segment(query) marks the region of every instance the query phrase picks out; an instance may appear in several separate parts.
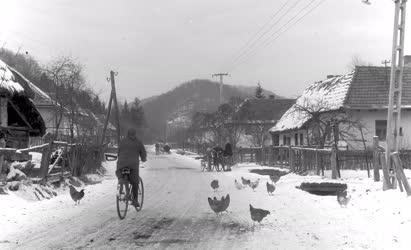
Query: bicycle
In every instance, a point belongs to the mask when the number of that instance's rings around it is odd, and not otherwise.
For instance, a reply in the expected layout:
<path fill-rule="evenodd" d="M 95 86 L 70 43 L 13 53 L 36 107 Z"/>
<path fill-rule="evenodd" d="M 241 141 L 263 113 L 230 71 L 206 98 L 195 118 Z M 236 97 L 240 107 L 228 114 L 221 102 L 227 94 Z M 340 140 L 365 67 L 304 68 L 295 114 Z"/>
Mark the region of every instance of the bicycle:
<path fill-rule="evenodd" d="M 121 171 L 123 178 L 119 180 L 118 187 L 118 192 L 116 196 L 117 211 L 118 215 L 121 220 L 125 218 L 127 213 L 129 202 L 131 203 L 133 200 L 133 191 L 134 191 L 130 182 L 130 169 L 126 168 Z M 144 199 L 144 188 L 143 181 L 139 175 L 139 181 L 138 188 L 137 199 L 139 206 L 135 206 L 136 211 L 138 212 L 142 210 Z"/>

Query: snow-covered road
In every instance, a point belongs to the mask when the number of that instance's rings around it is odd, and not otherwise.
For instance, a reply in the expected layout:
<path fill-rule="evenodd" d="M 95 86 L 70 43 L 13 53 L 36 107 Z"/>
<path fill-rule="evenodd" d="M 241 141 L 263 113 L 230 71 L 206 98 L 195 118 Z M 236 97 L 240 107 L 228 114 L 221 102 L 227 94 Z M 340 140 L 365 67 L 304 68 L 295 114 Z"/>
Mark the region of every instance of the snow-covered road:
<path fill-rule="evenodd" d="M 73 249 L 80 248 L 103 249 L 133 249 L 137 247 L 149 249 L 301 249 L 400 249 L 411 242 L 407 234 L 410 228 L 411 216 L 398 216 L 398 213 L 409 211 L 410 200 L 399 198 L 403 202 L 381 210 L 380 201 L 376 202 L 376 197 L 405 196 L 398 191 L 378 192 L 378 196 L 372 193 L 376 187 L 371 181 L 364 186 L 364 182 L 352 183 L 349 187 L 354 193 L 349 208 L 341 208 L 334 197 L 314 196 L 294 188 L 304 177 L 289 174 L 281 179 L 273 196 L 268 196 L 265 190 L 265 183 L 268 178 L 249 173 L 246 168 L 235 169 L 231 172 L 219 173 L 213 172 L 207 173 L 200 172 L 199 162 L 188 157 L 174 154 L 157 156 L 151 155 L 141 172 L 145 187 L 145 198 L 144 207 L 141 212 L 130 211 L 125 220 L 118 220 L 115 203 L 116 181 L 113 172 L 114 164 L 110 164 L 107 178 L 100 184 L 87 186 L 85 198 L 79 206 L 75 206 L 68 194 L 59 196 L 53 199 L 39 202 L 16 201 L 12 195 L 1 197 L 0 214 L 1 222 L 0 249 Z M 229 213 L 217 217 L 209 208 L 207 197 L 216 195 L 220 197 L 229 193 L 231 197 Z M 254 229 L 249 213 L 250 202 L 253 206 L 271 210 L 271 215 Z M 234 185 L 234 179 L 242 176 L 262 180 L 255 193 L 251 189 L 237 190 Z M 209 184 L 214 178 L 220 181 L 220 191 L 214 193 Z M 14 202 L 9 205 L 7 199 Z"/>

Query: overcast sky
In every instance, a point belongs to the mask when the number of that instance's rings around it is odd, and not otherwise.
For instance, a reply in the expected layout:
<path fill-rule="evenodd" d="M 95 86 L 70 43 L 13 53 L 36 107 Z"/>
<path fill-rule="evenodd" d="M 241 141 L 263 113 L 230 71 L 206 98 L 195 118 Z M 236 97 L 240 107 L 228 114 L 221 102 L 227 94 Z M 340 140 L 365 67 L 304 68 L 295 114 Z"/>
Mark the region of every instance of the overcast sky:
<path fill-rule="evenodd" d="M 143 98 L 163 93 L 183 82 L 198 78 L 211 78 L 211 74 L 220 71 L 230 71 L 231 77 L 226 78 L 227 84 L 255 85 L 260 80 L 263 87 L 283 96 L 295 97 L 311 82 L 323 79 L 327 74 L 341 74 L 349 71 L 348 65 L 355 55 L 375 65 L 381 65 L 382 59 L 390 59 L 394 5 L 392 0 L 373 0 L 371 5 L 365 5 L 359 0 L 327 0 L 272 43 L 265 38 L 269 46 L 254 46 L 258 49 L 249 57 L 244 57 L 232 72 L 233 64 L 230 59 L 240 55 L 239 51 L 246 43 L 273 15 L 286 2 L 283 19 L 276 24 L 280 14 L 271 22 L 273 29 L 267 32 L 266 37 L 277 36 L 273 33 L 313 0 L 119 0 L 0 0 L 0 45 L 13 50 L 26 51 L 44 64 L 57 56 L 68 55 L 75 57 L 85 65 L 88 79 L 94 89 L 107 97 L 110 87 L 105 80 L 111 68 L 119 72 L 117 90 L 120 97 L 130 99 L 136 97 Z M 411 18 L 407 18 L 406 52 L 411 50 L 410 36 Z M 323 0 L 314 0 L 313 7 Z"/>

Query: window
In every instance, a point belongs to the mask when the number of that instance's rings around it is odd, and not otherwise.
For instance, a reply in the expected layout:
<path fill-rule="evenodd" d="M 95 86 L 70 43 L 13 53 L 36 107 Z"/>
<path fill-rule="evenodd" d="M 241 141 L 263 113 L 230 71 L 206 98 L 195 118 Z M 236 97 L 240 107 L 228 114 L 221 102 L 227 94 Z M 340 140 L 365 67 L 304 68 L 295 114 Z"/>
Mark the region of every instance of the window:
<path fill-rule="evenodd" d="M 294 140 L 296 141 L 294 141 L 295 145 L 298 145 L 298 136 L 297 132 L 294 136 Z"/>
<path fill-rule="evenodd" d="M 287 137 L 287 144 L 288 146 L 291 145 L 291 137 Z"/>
<path fill-rule="evenodd" d="M 376 120 L 375 123 L 375 135 L 378 136 L 379 140 L 384 141 L 386 140 L 387 130 L 387 120 Z"/>
<path fill-rule="evenodd" d="M 304 143 L 304 136 L 301 132 L 300 137 L 300 145 L 302 145 L 303 147 Z"/>
<path fill-rule="evenodd" d="M 279 143 L 280 138 L 278 134 L 274 134 L 276 135 L 273 135 L 273 145 L 275 146 L 279 146 L 280 142 Z"/>
<path fill-rule="evenodd" d="M 287 145 L 287 139 L 286 135 L 283 135 L 283 145 Z"/>
<path fill-rule="evenodd" d="M 402 136 L 403 136 L 403 129 L 401 126 L 399 129 L 399 135 Z"/>

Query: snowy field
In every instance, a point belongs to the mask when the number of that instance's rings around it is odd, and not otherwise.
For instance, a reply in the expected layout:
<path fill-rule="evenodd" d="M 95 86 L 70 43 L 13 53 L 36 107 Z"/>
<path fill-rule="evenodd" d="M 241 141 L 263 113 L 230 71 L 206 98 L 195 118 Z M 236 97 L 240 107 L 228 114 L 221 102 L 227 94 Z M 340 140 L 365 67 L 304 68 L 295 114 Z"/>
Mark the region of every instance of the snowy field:
<path fill-rule="evenodd" d="M 143 210 L 139 212 L 131 211 L 124 220 L 120 221 L 117 216 L 115 203 L 116 181 L 114 174 L 115 162 L 110 162 L 105 166 L 108 170 L 102 183 L 85 187 L 85 197 L 78 206 L 75 206 L 68 193 L 64 190 L 55 198 L 38 202 L 24 200 L 12 193 L 0 196 L 0 218 L 1 224 L 0 249 L 133 249 L 137 248 L 152 249 L 345 249 L 411 249 L 411 212 L 411 199 L 397 190 L 382 192 L 382 183 L 376 183 L 366 177 L 366 172 L 354 171 L 342 171 L 343 182 L 347 183 L 349 194 L 352 198 L 347 208 L 340 207 L 335 196 L 316 196 L 294 188 L 304 181 L 329 181 L 329 179 L 316 176 L 299 176 L 291 173 L 283 176 L 277 184 L 273 197 L 267 194 L 265 185 L 269 177 L 250 173 L 249 170 L 262 167 L 252 164 L 244 164 L 234 167 L 232 172 L 200 172 L 200 162 L 193 155 L 185 156 L 174 154 L 168 155 L 149 155 L 149 160 L 141 171 L 145 186 L 145 200 Z M 210 209 L 206 198 L 215 196 L 220 197 L 230 193 L 231 202 L 228 212 L 218 217 Z M 269 210 L 271 214 L 254 227 L 250 217 L 249 204 Z M 260 184 L 255 191 L 249 188 L 237 190 L 234 185 L 234 179 L 240 180 L 242 176 L 254 180 L 260 178 Z M 214 178 L 220 181 L 220 188 L 216 193 L 211 189 L 210 183 Z"/>

